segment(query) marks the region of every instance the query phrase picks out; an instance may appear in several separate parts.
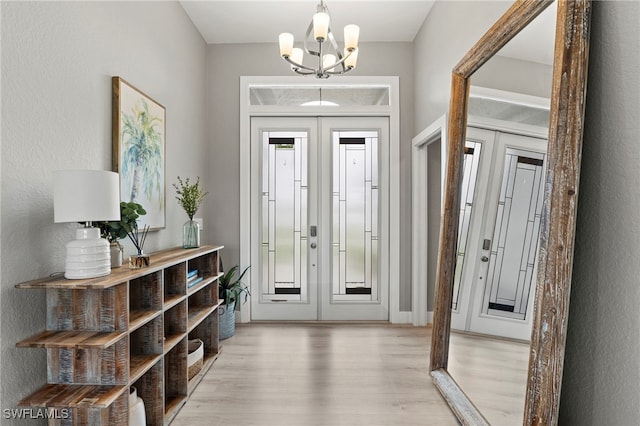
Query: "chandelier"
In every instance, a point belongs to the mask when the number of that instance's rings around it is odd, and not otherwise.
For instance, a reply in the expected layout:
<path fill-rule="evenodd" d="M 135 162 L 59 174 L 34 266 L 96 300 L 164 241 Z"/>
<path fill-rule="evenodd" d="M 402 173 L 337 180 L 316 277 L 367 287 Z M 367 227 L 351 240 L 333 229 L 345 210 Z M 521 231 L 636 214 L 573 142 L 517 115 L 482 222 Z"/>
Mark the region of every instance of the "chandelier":
<path fill-rule="evenodd" d="M 314 75 L 318 78 L 326 79 L 331 75 L 344 74 L 355 68 L 358 54 L 358 48 L 359 26 L 351 24 L 344 27 L 344 50 L 340 51 L 329 26 L 330 18 L 328 9 L 323 0 L 321 0 L 313 17 L 307 29 L 304 42 L 304 50 L 300 48 L 294 48 L 294 36 L 290 33 L 283 33 L 279 35 L 280 56 L 291 64 L 291 69 L 298 74 L 307 75 Z M 312 60 L 317 62 L 317 67 L 305 66 L 303 62 L 305 52 L 310 55 Z M 317 51 L 310 46 L 315 40 L 317 44 Z"/>

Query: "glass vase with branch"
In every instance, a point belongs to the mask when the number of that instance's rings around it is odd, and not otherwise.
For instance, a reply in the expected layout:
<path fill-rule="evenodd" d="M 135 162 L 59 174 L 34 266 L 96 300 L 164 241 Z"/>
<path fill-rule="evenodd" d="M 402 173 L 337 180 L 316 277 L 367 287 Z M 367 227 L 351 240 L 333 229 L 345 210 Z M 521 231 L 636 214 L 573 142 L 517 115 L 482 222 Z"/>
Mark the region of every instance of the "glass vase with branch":
<path fill-rule="evenodd" d="M 193 218 L 207 194 L 200 186 L 200 177 L 193 183 L 190 182 L 190 178 L 182 179 L 178 176 L 178 183 L 172 184 L 176 190 L 176 198 L 185 211 L 189 219 L 183 226 L 183 248 L 196 248 L 200 246 L 200 227 L 199 223 L 193 220 Z"/>
<path fill-rule="evenodd" d="M 149 255 L 144 253 L 143 249 L 150 227 L 149 225 L 143 225 L 142 229 L 139 229 L 137 221 L 135 221 L 130 229 L 127 233 L 128 238 L 133 244 L 137 251 L 137 254 L 129 257 L 129 266 L 132 270 L 149 266 L 150 262 Z"/>

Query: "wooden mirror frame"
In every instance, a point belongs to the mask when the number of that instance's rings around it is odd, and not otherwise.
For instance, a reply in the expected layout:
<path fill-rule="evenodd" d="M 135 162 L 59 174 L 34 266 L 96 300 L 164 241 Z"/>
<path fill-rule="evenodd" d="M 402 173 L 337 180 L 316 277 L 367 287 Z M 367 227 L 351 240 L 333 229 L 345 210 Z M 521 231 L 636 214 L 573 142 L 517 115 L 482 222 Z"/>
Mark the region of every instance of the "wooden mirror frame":
<path fill-rule="evenodd" d="M 573 254 L 587 74 L 591 0 L 558 0 L 549 132 L 547 169 L 544 190 L 544 202 L 541 221 L 537 279 L 535 292 L 534 311 L 523 425 L 557 425 L 566 337 Z M 460 188 L 467 121 L 467 110 L 471 75 L 554 1 L 551 0 L 517 0 L 453 69 L 448 133 L 449 143 L 439 247 L 430 365 L 431 375 L 436 386 L 463 425 L 489 425 L 487 421 L 447 371 L 454 278 L 456 260 Z"/>

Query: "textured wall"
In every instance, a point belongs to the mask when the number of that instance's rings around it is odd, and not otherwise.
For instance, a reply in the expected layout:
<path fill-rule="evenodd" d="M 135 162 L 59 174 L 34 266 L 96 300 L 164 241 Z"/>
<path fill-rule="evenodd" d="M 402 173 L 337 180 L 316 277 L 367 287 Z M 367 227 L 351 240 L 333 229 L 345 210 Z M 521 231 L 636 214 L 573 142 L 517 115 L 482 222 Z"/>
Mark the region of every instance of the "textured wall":
<path fill-rule="evenodd" d="M 182 224 L 187 218 L 173 198 L 173 188 L 169 186 L 176 176 L 204 174 L 206 137 L 205 114 L 205 43 L 177 2 L 2 2 L 1 31 L 2 79 L 1 234 L 1 372 L 0 409 L 12 408 L 18 400 L 46 381 L 45 352 L 40 349 L 15 349 L 15 342 L 42 330 L 45 325 L 44 293 L 37 290 L 16 290 L 15 283 L 44 276 L 64 268 L 64 245 L 73 237 L 75 224 L 53 224 L 51 179 L 53 170 L 76 168 L 111 169 L 111 75 L 119 75 L 163 104 L 167 111 L 166 179 L 167 183 L 167 228 L 149 235 L 147 251 L 182 244 Z"/>
<path fill-rule="evenodd" d="M 593 5 L 589 71 L 575 252 L 568 331 L 560 409 L 560 425 L 597 425 L 618 426 L 637 425 L 640 417 L 640 277 L 640 159 L 638 140 L 640 129 L 640 2 L 605 2 L 595 1 Z"/>
<path fill-rule="evenodd" d="M 278 55 L 278 48 L 275 44 L 252 44 L 210 45 L 208 49 L 208 100 L 211 113 L 210 127 L 211 141 L 216 148 L 209 157 L 213 179 L 225 183 L 217 186 L 215 195 L 210 201 L 212 214 L 219 219 L 213 226 L 212 232 L 216 240 L 225 245 L 225 263 L 232 265 L 237 263 L 239 259 L 239 137 L 239 76 L 291 76 L 287 65 Z M 400 284 L 401 288 L 400 310 L 411 310 L 411 154 L 413 91 L 413 67 L 411 43 L 384 43 L 373 45 L 360 45 L 361 53 L 358 59 L 358 68 L 349 75 L 358 76 L 387 76 L 398 75 L 400 82 L 400 187 L 400 220 L 401 226 L 400 245 Z"/>

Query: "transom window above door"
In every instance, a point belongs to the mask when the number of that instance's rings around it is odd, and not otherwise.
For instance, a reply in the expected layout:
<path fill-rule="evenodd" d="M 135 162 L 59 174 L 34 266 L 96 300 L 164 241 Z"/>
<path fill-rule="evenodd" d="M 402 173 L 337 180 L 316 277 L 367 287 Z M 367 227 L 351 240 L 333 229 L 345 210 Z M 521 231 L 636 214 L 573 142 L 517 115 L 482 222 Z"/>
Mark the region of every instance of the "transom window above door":
<path fill-rule="evenodd" d="M 320 104 L 332 106 L 390 106 L 389 86 L 339 86 L 308 86 L 254 86 L 249 89 L 251 106 L 316 106 Z"/>

